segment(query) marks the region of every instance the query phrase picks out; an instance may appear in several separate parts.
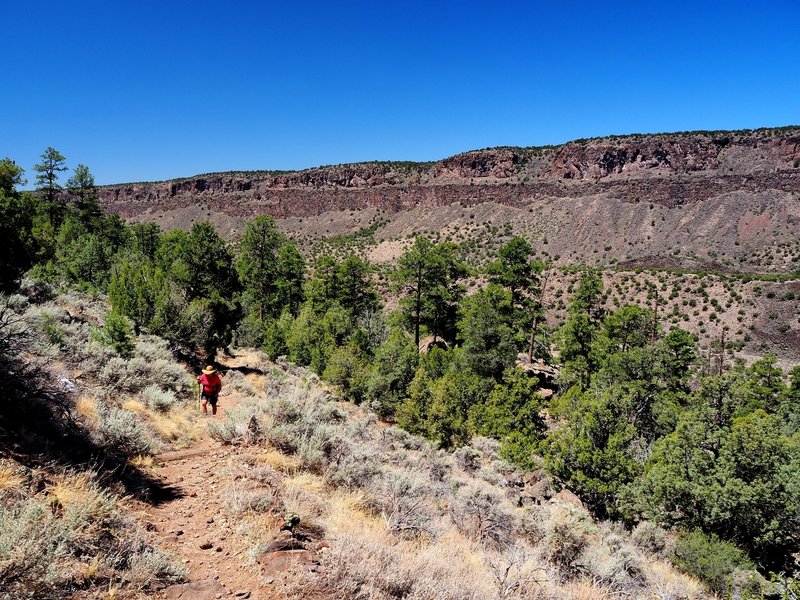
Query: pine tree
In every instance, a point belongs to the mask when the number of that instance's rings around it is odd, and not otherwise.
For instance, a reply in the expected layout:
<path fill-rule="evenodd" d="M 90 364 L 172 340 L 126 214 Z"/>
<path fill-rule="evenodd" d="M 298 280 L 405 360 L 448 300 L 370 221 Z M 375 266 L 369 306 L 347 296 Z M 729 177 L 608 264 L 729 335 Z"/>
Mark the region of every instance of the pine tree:
<path fill-rule="evenodd" d="M 41 162 L 33 166 L 36 173 L 36 189 L 40 194 L 47 208 L 50 220 L 55 229 L 59 226 L 63 215 L 63 206 L 59 200 L 59 195 L 63 188 L 59 182 L 59 173 L 67 170 L 65 157 L 58 151 L 52 147 L 48 147 L 41 156 Z"/>
<path fill-rule="evenodd" d="M 66 188 L 68 193 L 73 200 L 76 211 L 79 218 L 89 230 L 96 230 L 100 225 L 102 219 L 103 213 L 98 201 L 94 177 L 86 165 L 80 164 L 74 169 L 73 176 L 67 181 Z"/>
<path fill-rule="evenodd" d="M 436 246 L 426 238 L 418 235 L 413 245 L 399 259 L 397 268 L 392 275 L 395 289 L 402 295 L 401 307 L 414 332 L 415 343 L 419 345 L 421 326 L 426 325 L 434 336 L 447 338 L 452 336 L 455 326 L 457 305 L 464 291 L 458 280 L 467 274 L 467 267 L 457 256 L 458 245 L 446 242 Z"/>
<path fill-rule="evenodd" d="M 236 267 L 242 285 L 246 293 L 252 298 L 259 320 L 263 320 L 269 316 L 277 317 L 282 309 L 277 302 L 278 284 L 278 252 L 285 242 L 285 236 L 278 230 L 274 220 L 271 216 L 263 215 L 248 222 L 241 240 Z"/>

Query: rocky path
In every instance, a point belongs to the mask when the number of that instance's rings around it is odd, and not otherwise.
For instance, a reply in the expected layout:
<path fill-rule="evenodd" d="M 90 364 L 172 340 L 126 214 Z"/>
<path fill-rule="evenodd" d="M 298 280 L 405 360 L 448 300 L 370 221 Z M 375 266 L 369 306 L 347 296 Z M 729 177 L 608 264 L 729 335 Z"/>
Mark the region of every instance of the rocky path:
<path fill-rule="evenodd" d="M 232 467 L 243 459 L 242 454 L 255 450 L 246 448 L 227 446 L 214 442 L 203 427 L 201 438 L 189 449 L 156 456 L 157 473 L 163 485 L 173 489 L 174 499 L 162 503 L 146 506 L 144 518 L 156 536 L 160 547 L 174 554 L 175 558 L 188 569 L 187 583 L 171 586 L 161 591 L 157 597 L 172 600 L 214 600 L 220 598 L 266 598 L 265 593 L 259 591 L 259 567 L 251 565 L 246 554 L 248 549 L 235 533 L 236 524 L 226 517 L 225 494 Z M 226 408 L 235 403 L 235 394 L 222 397 L 217 416 L 202 417 L 205 419 L 223 419 Z"/>

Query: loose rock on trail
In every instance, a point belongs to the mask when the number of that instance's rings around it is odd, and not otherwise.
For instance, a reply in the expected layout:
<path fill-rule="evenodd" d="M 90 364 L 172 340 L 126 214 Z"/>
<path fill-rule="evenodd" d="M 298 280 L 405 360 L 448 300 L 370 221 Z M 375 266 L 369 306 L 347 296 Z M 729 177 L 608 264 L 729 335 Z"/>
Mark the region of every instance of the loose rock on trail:
<path fill-rule="evenodd" d="M 258 591 L 266 583 L 261 581 L 260 566 L 248 560 L 246 544 L 236 535 L 236 524 L 226 514 L 225 499 L 226 477 L 230 475 L 232 466 L 241 462 L 244 453 L 258 453 L 256 448 L 225 446 L 213 440 L 203 427 L 201 436 L 191 448 L 159 455 L 154 459 L 161 484 L 173 490 L 172 498 L 163 502 L 155 502 L 145 507 L 144 519 L 155 535 L 158 546 L 174 555 L 175 559 L 189 569 L 185 583 L 170 586 L 160 591 L 158 597 L 166 599 L 214 600 L 218 598 L 268 598 L 268 590 Z M 236 403 L 236 394 L 227 394 L 221 397 L 217 415 L 201 418 L 208 419 L 224 419 L 226 410 Z M 248 375 L 254 379 L 262 376 Z"/>

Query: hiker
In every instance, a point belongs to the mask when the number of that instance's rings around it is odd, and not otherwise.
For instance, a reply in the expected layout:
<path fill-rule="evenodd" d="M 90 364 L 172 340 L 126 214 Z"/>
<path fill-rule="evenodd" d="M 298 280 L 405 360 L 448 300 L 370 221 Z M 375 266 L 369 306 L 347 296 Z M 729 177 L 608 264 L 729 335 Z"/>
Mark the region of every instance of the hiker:
<path fill-rule="evenodd" d="M 203 415 L 207 415 L 207 404 L 210 403 L 212 408 L 212 414 L 216 416 L 217 408 L 218 396 L 222 386 L 220 378 L 216 370 L 213 366 L 209 365 L 202 371 L 202 375 L 198 376 L 197 379 L 201 386 L 202 411 Z"/>

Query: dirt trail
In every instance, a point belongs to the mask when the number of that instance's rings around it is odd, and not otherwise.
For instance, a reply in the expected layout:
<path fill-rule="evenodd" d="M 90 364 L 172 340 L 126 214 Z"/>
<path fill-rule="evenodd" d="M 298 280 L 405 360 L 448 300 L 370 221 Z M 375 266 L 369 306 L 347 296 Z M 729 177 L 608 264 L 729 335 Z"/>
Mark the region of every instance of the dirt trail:
<path fill-rule="evenodd" d="M 167 588 L 159 593 L 158 598 L 202 600 L 221 598 L 267 598 L 267 592 L 259 589 L 258 565 L 252 566 L 246 555 L 248 549 L 236 534 L 236 524 L 226 516 L 225 495 L 234 466 L 241 463 L 244 454 L 257 452 L 251 448 L 225 446 L 211 439 L 206 428 L 202 426 L 200 438 L 188 449 L 156 456 L 157 474 L 162 483 L 173 491 L 174 499 L 146 506 L 144 518 L 156 536 L 160 547 L 174 554 L 175 558 L 188 569 L 187 583 Z M 202 419 L 224 419 L 225 411 L 237 402 L 236 393 L 221 396 L 217 416 L 208 415 Z M 225 367 L 234 368 L 247 365 L 249 355 L 243 353 L 226 362 Z M 247 379 L 261 379 L 260 375 L 250 374 Z"/>

